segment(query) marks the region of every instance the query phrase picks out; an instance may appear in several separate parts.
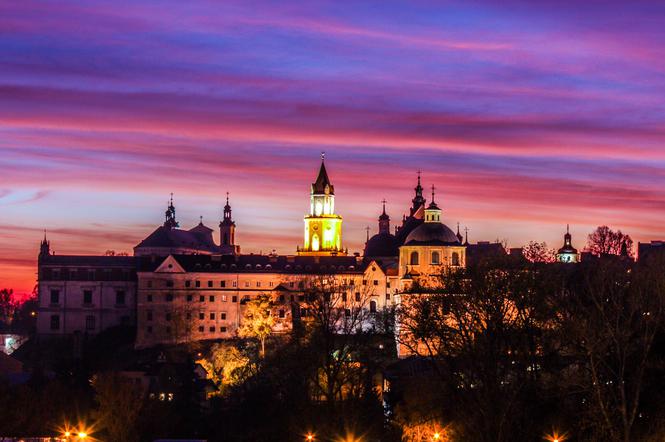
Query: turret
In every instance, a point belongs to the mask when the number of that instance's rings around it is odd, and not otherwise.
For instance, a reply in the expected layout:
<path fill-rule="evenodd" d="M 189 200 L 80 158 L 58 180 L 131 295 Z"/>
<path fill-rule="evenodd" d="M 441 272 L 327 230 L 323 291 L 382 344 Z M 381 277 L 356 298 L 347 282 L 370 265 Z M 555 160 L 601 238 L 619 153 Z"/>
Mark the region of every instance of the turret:
<path fill-rule="evenodd" d="M 44 233 L 44 237 L 40 244 L 40 249 L 39 258 L 42 258 L 50 255 L 50 242 L 47 240 L 46 235 L 46 230 Z"/>
<path fill-rule="evenodd" d="M 410 215 L 413 216 L 417 212 L 420 207 L 424 205 L 426 200 L 423 196 L 423 188 L 421 185 L 421 173 L 422 172 L 418 171 L 417 185 L 414 189 L 415 195 L 412 201 L 413 204 L 410 210 Z"/>
<path fill-rule="evenodd" d="M 226 204 L 224 207 L 223 214 L 223 218 L 219 225 L 220 231 L 220 243 L 222 247 L 226 247 L 235 248 L 235 231 L 236 225 L 232 218 L 231 207 L 229 203 L 229 195 L 227 191 Z"/>
<path fill-rule="evenodd" d="M 171 193 L 171 197 L 166 210 L 165 214 L 165 218 L 164 227 L 172 229 L 179 227 L 178 223 L 175 216 L 175 208 L 173 202 L 173 193 Z"/>
<path fill-rule="evenodd" d="M 382 201 L 383 205 L 383 209 L 382 213 L 379 217 L 378 219 L 379 223 L 379 233 L 390 233 L 390 217 L 387 215 L 386 210 L 386 201 L 385 199 Z"/>

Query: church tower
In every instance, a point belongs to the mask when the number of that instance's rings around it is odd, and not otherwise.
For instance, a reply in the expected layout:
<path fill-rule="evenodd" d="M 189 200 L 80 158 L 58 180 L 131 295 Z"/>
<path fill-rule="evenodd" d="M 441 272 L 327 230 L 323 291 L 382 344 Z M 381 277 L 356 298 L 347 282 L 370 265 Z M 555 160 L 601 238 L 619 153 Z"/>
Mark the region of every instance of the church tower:
<path fill-rule="evenodd" d="M 220 231 L 220 245 L 224 254 L 239 254 L 239 247 L 235 243 L 235 231 L 236 225 L 232 218 L 231 207 L 229 203 L 229 195 L 227 191 L 226 205 L 224 207 L 223 218 L 219 225 Z"/>
<path fill-rule="evenodd" d="M 346 255 L 346 251 L 342 247 L 342 217 L 334 213 L 334 187 L 330 181 L 325 166 L 323 153 L 322 160 L 317 180 L 311 185 L 310 208 L 310 213 L 304 217 L 304 246 L 298 249 L 298 255 L 322 256 L 337 255 Z"/>

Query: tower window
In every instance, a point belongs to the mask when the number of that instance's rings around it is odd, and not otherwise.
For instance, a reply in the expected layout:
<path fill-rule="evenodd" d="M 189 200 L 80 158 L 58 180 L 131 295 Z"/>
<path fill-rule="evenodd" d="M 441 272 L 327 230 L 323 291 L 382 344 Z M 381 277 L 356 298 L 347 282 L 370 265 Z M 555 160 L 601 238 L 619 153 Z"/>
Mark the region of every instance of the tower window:
<path fill-rule="evenodd" d="M 419 256 L 418 252 L 414 252 L 416 251 L 410 253 L 410 265 L 418 265 L 419 263 Z"/>
<path fill-rule="evenodd" d="M 372 300 L 371 302 L 370 300 L 370 312 L 372 313 L 376 313 L 377 309 L 377 305 L 376 301 Z"/>
<path fill-rule="evenodd" d="M 433 265 L 437 265 L 441 263 L 440 257 L 440 253 L 437 251 L 433 251 L 431 257 L 431 262 Z"/>
<path fill-rule="evenodd" d="M 59 290 L 51 290 L 50 293 L 50 300 L 51 304 L 58 304 L 59 302 Z"/>
<path fill-rule="evenodd" d="M 92 290 L 84 290 L 83 293 L 83 303 L 84 305 L 88 305 L 92 304 Z"/>

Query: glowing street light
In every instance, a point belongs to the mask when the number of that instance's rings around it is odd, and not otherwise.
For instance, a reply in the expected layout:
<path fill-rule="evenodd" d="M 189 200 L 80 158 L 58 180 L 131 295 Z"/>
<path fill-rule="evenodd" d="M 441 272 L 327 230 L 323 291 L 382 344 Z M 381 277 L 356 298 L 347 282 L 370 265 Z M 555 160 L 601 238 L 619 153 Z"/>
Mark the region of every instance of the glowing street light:
<path fill-rule="evenodd" d="M 88 437 L 87 433 L 83 432 L 79 432 L 77 435 L 79 439 L 84 439 Z"/>
<path fill-rule="evenodd" d="M 312 433 L 308 433 L 306 436 L 306 440 L 309 442 L 314 441 L 314 435 Z"/>
<path fill-rule="evenodd" d="M 439 432 L 435 432 L 433 436 L 433 440 L 437 441 L 440 440 L 441 436 Z"/>
<path fill-rule="evenodd" d="M 543 438 L 549 442 L 563 442 L 568 439 L 566 433 L 560 435 L 557 431 L 553 431 L 551 435 L 548 435 Z"/>

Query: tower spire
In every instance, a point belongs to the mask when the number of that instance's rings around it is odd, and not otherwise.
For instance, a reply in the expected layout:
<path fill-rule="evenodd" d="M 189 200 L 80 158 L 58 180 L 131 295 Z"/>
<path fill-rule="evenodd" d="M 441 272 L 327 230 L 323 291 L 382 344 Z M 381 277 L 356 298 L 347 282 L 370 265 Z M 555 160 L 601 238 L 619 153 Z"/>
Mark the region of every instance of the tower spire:
<path fill-rule="evenodd" d="M 423 188 L 421 184 L 421 170 L 417 170 L 417 184 L 415 188 L 414 187 L 415 195 L 412 201 L 413 204 L 410 210 L 411 217 L 420 207 L 424 205 L 425 199 L 423 196 Z"/>
<path fill-rule="evenodd" d="M 44 237 L 40 244 L 40 251 L 39 258 L 44 257 L 50 255 L 50 243 L 47 239 L 46 234 L 46 229 L 44 229 Z"/>
<path fill-rule="evenodd" d="M 165 219 L 164 226 L 170 229 L 175 228 L 180 226 L 176 220 L 175 208 L 173 201 L 173 193 L 170 193 L 170 199 L 168 203 L 167 209 L 165 213 Z"/>
<path fill-rule="evenodd" d="M 383 208 L 382 213 L 379 217 L 379 233 L 390 233 L 390 217 L 387 215 L 386 210 L 386 204 L 387 202 L 385 198 L 381 201 Z"/>
<path fill-rule="evenodd" d="M 469 245 L 468 238 L 468 231 L 469 231 L 468 227 L 465 227 L 464 232 L 465 230 L 465 238 L 464 245 Z"/>
<path fill-rule="evenodd" d="M 219 222 L 220 234 L 220 241 L 223 253 L 238 254 L 239 252 L 239 247 L 235 243 L 235 231 L 236 225 L 232 218 L 232 212 L 229 200 L 229 193 L 227 190 L 226 195 L 226 203 L 223 209 L 223 219 Z"/>
<path fill-rule="evenodd" d="M 460 244 L 462 244 L 463 240 L 463 238 L 460 232 L 460 224 L 461 223 L 457 222 L 457 231 L 456 236 Z"/>

